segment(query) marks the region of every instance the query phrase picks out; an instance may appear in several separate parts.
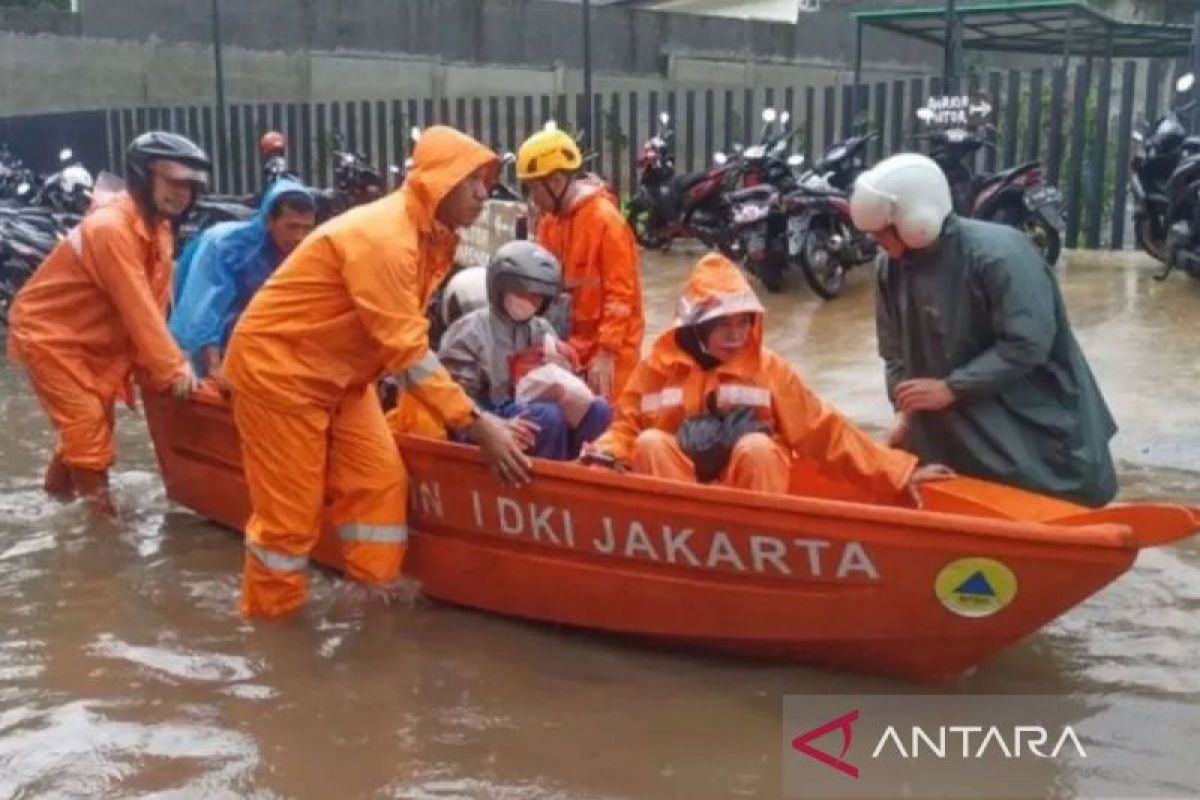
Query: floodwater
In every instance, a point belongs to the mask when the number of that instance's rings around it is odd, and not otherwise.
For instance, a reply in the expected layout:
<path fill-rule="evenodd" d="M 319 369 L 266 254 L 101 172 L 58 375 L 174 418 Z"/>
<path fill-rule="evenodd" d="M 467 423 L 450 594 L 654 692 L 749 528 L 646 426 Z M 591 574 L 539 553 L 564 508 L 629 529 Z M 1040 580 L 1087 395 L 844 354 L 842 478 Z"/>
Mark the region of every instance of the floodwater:
<path fill-rule="evenodd" d="M 120 413 L 120 462 L 114 479 L 124 516 L 118 523 L 93 523 L 80 506 L 48 503 L 38 488 L 51 439 L 24 379 L 0 363 L 0 797 L 772 798 L 781 796 L 782 697 L 788 694 L 897 692 L 912 688 L 882 680 L 652 648 L 433 604 L 383 606 L 329 574 L 315 575 L 309 608 L 298 618 L 272 624 L 245 624 L 234 613 L 242 555 L 239 538 L 166 503 L 142 420 Z M 1200 283 L 1179 274 L 1157 285 L 1150 267 L 1096 262 L 1064 267 L 1062 281 L 1077 331 L 1122 428 L 1113 446 L 1120 462 L 1124 498 L 1168 498 L 1200 504 L 1200 339 L 1193 324 L 1200 307 Z M 1149 698 L 1194 721 L 1200 698 L 1200 540 L 1143 553 L 1133 571 L 1085 604 L 958 682 L 952 692 L 1099 695 L 1114 706 Z M 874 431 L 889 421 L 875 348 L 870 274 L 863 270 L 835 302 L 820 303 L 796 280 L 785 294 L 767 297 L 769 343 L 792 359 L 818 392 Z M 1046 776 L 1043 796 L 1199 796 L 1200 782 L 1180 783 L 1137 757 L 1141 746 L 1180 733 L 1146 721 L 1107 747 L 1122 768 Z M 667 323 L 690 257 L 671 255 L 648 258 L 644 274 L 652 335 Z"/>

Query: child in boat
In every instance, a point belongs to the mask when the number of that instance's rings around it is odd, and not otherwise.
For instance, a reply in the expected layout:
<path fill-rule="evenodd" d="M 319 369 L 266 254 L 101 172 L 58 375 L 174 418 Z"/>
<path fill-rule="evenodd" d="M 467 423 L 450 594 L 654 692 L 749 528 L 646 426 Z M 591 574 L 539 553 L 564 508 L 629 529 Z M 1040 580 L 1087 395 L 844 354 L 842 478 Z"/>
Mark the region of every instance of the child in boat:
<path fill-rule="evenodd" d="M 538 457 L 565 461 L 578 457 L 582 445 L 600 435 L 611 421 L 611 406 L 602 398 L 595 397 L 583 382 L 571 374 L 577 365 L 569 347 L 556 338 L 552 324 L 541 315 L 563 291 L 561 265 L 549 251 L 535 243 L 517 240 L 498 248 L 487 268 L 487 305 L 458 319 L 446 330 L 437 356 L 460 386 L 482 407 L 510 420 L 514 431 L 523 438 L 527 451 Z M 545 363 L 557 363 L 563 370 L 561 383 L 542 383 L 542 390 L 532 402 L 516 402 L 517 388 L 528 389 L 520 382 L 530 367 L 536 369 Z"/>
<path fill-rule="evenodd" d="M 646 357 L 638 366 L 619 399 L 610 431 L 585 450 L 582 461 L 630 468 L 637 473 L 686 482 L 711 482 L 726 486 L 780 494 L 788 492 L 793 454 L 808 458 L 827 473 L 869 488 L 872 496 L 885 503 L 910 498 L 917 502 L 916 484 L 947 472 L 939 466 L 919 468 L 915 456 L 880 445 L 814 394 L 784 360 L 762 344 L 764 309 L 735 264 L 712 252 L 699 260 L 686 284 L 674 326 L 659 337 Z"/>

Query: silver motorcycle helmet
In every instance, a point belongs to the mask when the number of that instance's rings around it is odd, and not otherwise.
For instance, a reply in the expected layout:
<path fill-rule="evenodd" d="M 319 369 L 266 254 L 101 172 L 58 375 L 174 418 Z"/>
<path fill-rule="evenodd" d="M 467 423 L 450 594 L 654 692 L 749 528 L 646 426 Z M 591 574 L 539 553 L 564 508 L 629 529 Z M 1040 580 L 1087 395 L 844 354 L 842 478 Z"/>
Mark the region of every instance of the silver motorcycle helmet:
<path fill-rule="evenodd" d="M 496 250 L 487 267 L 487 298 L 493 312 L 504 314 L 503 299 L 507 292 L 519 292 L 535 294 L 546 299 L 539 310 L 541 314 L 563 292 L 562 269 L 556 257 L 541 245 L 529 241 L 515 240 L 503 245 Z"/>

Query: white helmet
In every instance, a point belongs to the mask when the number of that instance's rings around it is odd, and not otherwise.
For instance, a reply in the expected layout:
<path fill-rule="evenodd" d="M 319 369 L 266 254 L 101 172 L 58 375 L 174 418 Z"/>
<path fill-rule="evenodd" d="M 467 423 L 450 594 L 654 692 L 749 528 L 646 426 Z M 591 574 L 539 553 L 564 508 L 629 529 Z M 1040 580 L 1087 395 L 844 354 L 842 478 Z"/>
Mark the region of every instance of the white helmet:
<path fill-rule="evenodd" d="M 856 227 L 867 233 L 875 233 L 893 225 L 903 244 L 910 249 L 922 249 L 932 244 L 940 234 L 945 221 L 953 209 L 950 187 L 944 173 L 932 159 L 918 153 L 905 153 L 890 157 L 859 176 L 855 183 L 850 202 L 851 217 Z"/>
<path fill-rule="evenodd" d="M 483 267 L 472 267 L 460 270 L 448 282 L 443 293 L 440 311 L 443 323 L 448 326 L 456 320 L 470 312 L 487 306 L 487 270 Z"/>

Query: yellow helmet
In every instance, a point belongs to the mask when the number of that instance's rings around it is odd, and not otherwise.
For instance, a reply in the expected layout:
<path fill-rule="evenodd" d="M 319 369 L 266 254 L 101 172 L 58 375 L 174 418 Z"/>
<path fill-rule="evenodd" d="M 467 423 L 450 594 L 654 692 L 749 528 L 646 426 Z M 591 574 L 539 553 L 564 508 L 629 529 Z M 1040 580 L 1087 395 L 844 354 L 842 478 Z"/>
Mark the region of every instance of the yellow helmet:
<path fill-rule="evenodd" d="M 577 145 L 570 135 L 558 129 L 540 131 L 529 137 L 520 147 L 517 158 L 517 178 L 522 181 L 543 178 L 559 171 L 575 172 L 582 164 L 582 155 Z"/>

